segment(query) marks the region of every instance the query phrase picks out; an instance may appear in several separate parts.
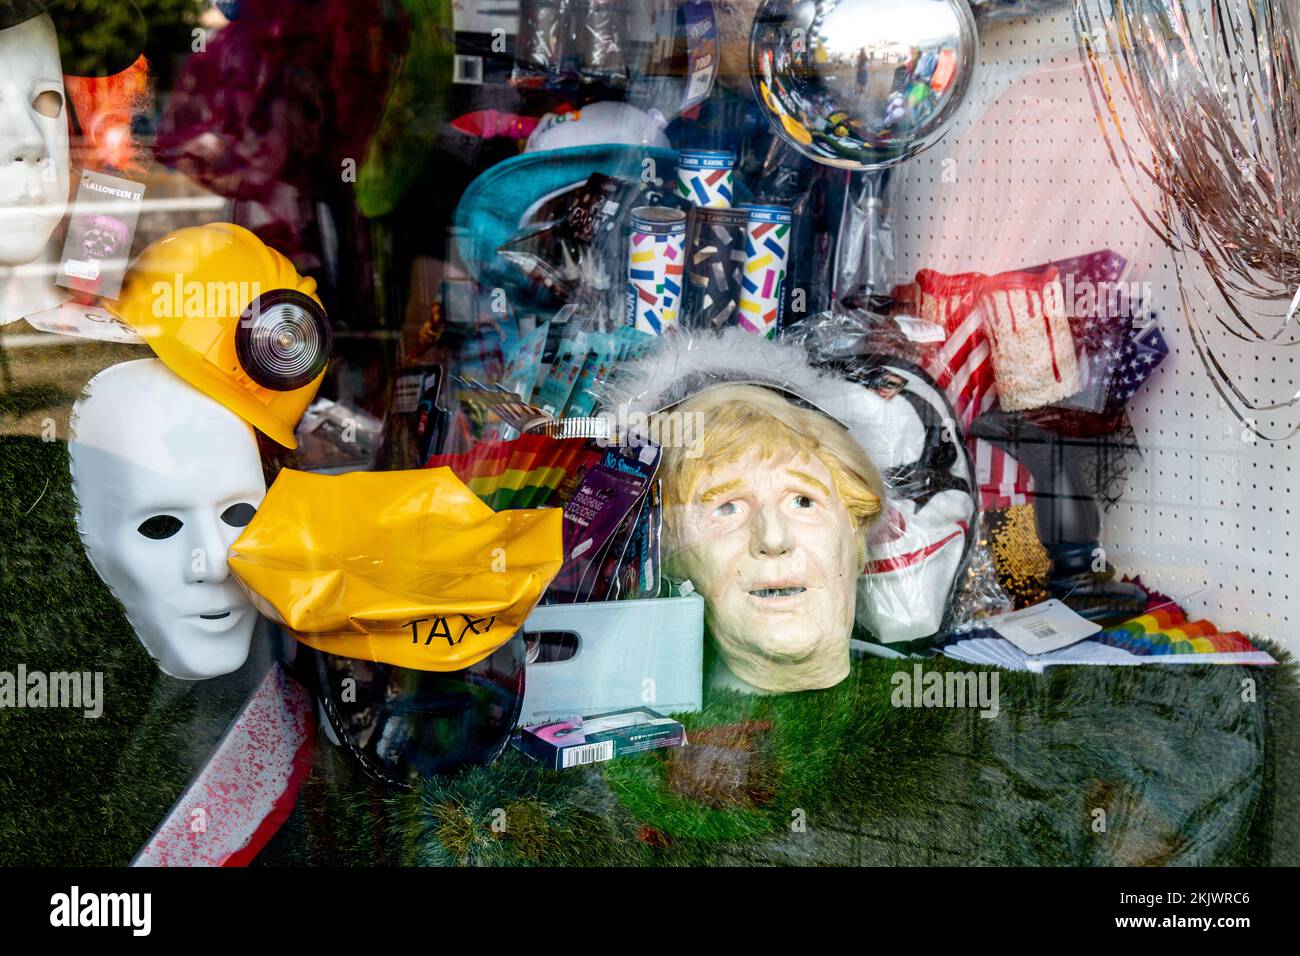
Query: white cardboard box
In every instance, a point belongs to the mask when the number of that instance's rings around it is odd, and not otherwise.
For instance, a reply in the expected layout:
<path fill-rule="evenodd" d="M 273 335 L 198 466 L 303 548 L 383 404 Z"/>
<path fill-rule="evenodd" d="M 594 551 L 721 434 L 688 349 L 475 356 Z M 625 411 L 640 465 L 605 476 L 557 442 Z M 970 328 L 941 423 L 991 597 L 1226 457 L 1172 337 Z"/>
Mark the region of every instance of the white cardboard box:
<path fill-rule="evenodd" d="M 525 697 L 519 723 L 523 726 L 580 715 L 599 714 L 642 705 L 664 715 L 700 711 L 702 700 L 703 601 L 697 593 L 681 597 L 542 606 L 535 609 L 524 624 L 525 635 L 546 632 L 566 632 L 577 636 L 577 651 L 564 660 L 528 663 L 526 670 Z"/>

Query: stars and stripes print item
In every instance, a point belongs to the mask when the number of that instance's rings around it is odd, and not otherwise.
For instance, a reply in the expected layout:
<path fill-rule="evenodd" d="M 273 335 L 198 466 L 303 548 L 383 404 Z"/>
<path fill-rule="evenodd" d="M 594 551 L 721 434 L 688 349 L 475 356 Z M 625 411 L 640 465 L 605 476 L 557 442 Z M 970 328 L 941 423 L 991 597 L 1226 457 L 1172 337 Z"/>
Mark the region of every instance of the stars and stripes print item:
<path fill-rule="evenodd" d="M 921 270 L 909 295 L 921 319 L 942 326 L 947 334 L 943 345 L 932 353 L 924 364 L 925 369 L 947 396 L 957 417 L 959 427 L 964 433 L 978 415 L 992 408 L 997 399 L 990 344 L 984 329 L 984 318 L 977 294 L 979 283 L 986 277 L 976 273 L 946 275 L 930 270 Z M 1029 502 L 1034 483 L 1029 471 L 1001 449 L 983 440 L 974 440 L 973 451 L 976 482 L 980 489 L 981 507 L 985 509 L 1005 508 Z"/>
<path fill-rule="evenodd" d="M 1110 401 L 1111 405 L 1120 405 L 1128 402 L 1167 356 L 1170 351 L 1157 326 L 1155 313 L 1148 313 L 1134 322 L 1131 335 L 1126 338 L 1122 351 L 1114 360 L 1113 374 L 1111 380 Z"/>
<path fill-rule="evenodd" d="M 931 270 L 921 270 L 911 285 L 896 291 L 895 297 L 909 302 L 920 319 L 942 326 L 946 334 L 944 344 L 929 355 L 923 366 L 950 399 L 962 431 L 968 430 L 975 418 L 999 402 L 982 292 L 985 283 L 999 278 L 976 273 L 948 275 Z M 1127 261 L 1109 249 L 1036 266 L 1024 271 L 1037 273 L 1053 267 L 1061 278 L 1065 311 L 1073 321 L 1078 303 L 1096 302 L 1103 292 L 1119 284 L 1127 272 Z M 1029 503 L 1033 494 L 1033 481 L 1028 469 L 991 443 L 977 439 L 973 444 L 973 456 L 983 509 L 999 509 Z M 1116 364 L 1110 400 L 1126 403 L 1168 351 L 1157 327 L 1147 321 L 1136 323 L 1121 352 L 1111 360 Z"/>

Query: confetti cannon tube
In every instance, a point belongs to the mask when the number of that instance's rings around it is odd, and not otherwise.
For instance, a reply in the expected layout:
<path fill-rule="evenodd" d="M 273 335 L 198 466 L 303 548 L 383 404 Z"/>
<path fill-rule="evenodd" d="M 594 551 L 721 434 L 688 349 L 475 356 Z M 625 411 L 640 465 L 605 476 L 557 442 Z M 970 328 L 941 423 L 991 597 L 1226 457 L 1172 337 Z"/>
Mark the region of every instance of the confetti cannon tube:
<path fill-rule="evenodd" d="M 685 150 L 680 153 L 677 171 L 679 196 L 700 207 L 725 209 L 732 207 L 736 153 L 728 151 L 693 151 Z"/>
<path fill-rule="evenodd" d="M 659 335 L 667 332 L 677 324 L 683 293 L 685 266 L 686 214 L 680 210 L 665 207 L 651 206 L 634 209 L 631 214 L 631 234 L 628 265 L 628 324 L 643 332 Z"/>
<path fill-rule="evenodd" d="M 738 324 L 749 331 L 773 338 L 778 326 L 783 286 L 788 263 L 792 214 L 789 207 L 772 205 L 746 207 L 748 218 L 741 298 L 736 316 Z"/>
<path fill-rule="evenodd" d="M 693 328 L 716 328 L 731 322 L 738 306 L 746 244 L 748 210 L 697 207 L 692 211 L 689 222 L 687 307 L 683 316 L 683 323 Z"/>

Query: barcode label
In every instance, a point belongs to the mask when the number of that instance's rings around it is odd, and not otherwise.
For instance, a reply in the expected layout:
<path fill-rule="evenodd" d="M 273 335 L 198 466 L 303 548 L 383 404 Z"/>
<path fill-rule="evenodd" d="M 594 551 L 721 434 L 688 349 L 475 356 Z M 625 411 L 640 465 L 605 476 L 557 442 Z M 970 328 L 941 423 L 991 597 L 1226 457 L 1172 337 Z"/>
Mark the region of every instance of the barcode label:
<path fill-rule="evenodd" d="M 395 413 L 408 414 L 417 411 L 420 396 L 424 382 L 424 376 L 420 374 L 413 375 L 399 376 L 395 385 L 392 403 L 392 409 Z"/>
<path fill-rule="evenodd" d="M 935 342 L 944 342 L 947 338 L 947 331 L 943 326 L 915 317 L 904 315 L 895 315 L 894 320 L 906 337 L 912 341 L 924 343 Z"/>
<path fill-rule="evenodd" d="M 1100 630 L 1100 625 L 1086 620 L 1057 599 L 1052 599 L 1029 608 L 990 619 L 988 625 L 1026 654 L 1037 655 L 1064 647 L 1086 638 Z"/>
<path fill-rule="evenodd" d="M 610 740 L 602 742 L 582 745 L 566 749 L 562 755 L 562 768 L 567 768 L 614 759 L 614 741 Z"/>
<path fill-rule="evenodd" d="M 703 99 L 707 96 L 713 79 L 713 74 L 707 67 L 692 74 L 688 85 L 687 100 Z"/>
<path fill-rule="evenodd" d="M 483 81 L 483 59 L 479 56 L 457 54 L 454 59 L 454 83 L 463 84 L 482 85 Z"/>

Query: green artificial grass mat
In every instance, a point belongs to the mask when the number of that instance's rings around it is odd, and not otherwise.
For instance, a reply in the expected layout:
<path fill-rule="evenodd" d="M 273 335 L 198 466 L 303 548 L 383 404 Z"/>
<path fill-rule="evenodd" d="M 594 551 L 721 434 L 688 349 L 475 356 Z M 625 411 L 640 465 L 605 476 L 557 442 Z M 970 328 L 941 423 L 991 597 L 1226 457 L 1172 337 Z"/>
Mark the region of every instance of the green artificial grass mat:
<path fill-rule="evenodd" d="M 1196 665 L 1052 669 L 1044 675 L 999 671 L 1000 714 L 985 720 L 974 709 L 893 707 L 891 676 L 915 662 L 856 660 L 850 677 L 835 689 L 770 697 L 711 692 L 702 713 L 683 716 L 696 755 L 680 764 L 685 751 L 661 751 L 576 770 L 551 772 L 511 749 L 494 765 L 426 781 L 417 792 L 392 792 L 370 783 L 332 745 L 322 742 L 293 818 L 257 861 L 262 864 L 545 865 L 1263 865 L 1294 862 L 1298 821 L 1288 798 L 1298 781 L 1295 754 L 1269 745 L 1281 728 L 1296 726 L 1300 703 L 1294 664 L 1272 668 Z M 969 671 L 958 662 L 929 658 L 923 670 Z"/>
<path fill-rule="evenodd" d="M 258 859 L 259 864 L 705 865 L 710 864 L 1297 864 L 1300 701 L 1294 665 L 1271 668 L 1189 665 L 1052 669 L 1045 675 L 999 672 L 1000 714 L 989 721 L 972 709 L 892 707 L 892 675 L 914 664 L 871 658 L 855 662 L 850 678 L 834 689 L 771 697 L 710 692 L 703 713 L 683 716 L 693 745 L 578 770 L 552 772 L 509 750 L 497 764 L 427 781 L 417 792 L 393 792 L 367 781 L 334 746 L 321 742 L 293 814 Z M 75 527 L 65 444 L 7 435 L 0 439 L 0 636 L 0 671 L 101 671 L 105 679 L 105 714 L 93 721 L 72 710 L 0 709 L 0 864 L 125 864 L 155 828 L 245 700 L 266 661 L 255 661 L 231 677 L 188 684 L 160 675 L 85 557 Z M 924 670 L 968 670 L 957 662 L 929 658 Z M 1242 681 L 1256 682 L 1252 701 Z"/>
<path fill-rule="evenodd" d="M 15 673 L 21 663 L 29 672 L 99 672 L 103 674 L 103 714 L 88 720 L 81 710 L 0 708 L 0 865 L 125 865 L 161 821 L 237 713 L 266 665 L 266 651 L 235 674 L 199 683 L 176 680 L 162 675 L 137 639 L 120 606 L 90 566 L 76 532 L 66 444 L 10 435 L 0 437 L 0 584 L 0 671 Z"/>

